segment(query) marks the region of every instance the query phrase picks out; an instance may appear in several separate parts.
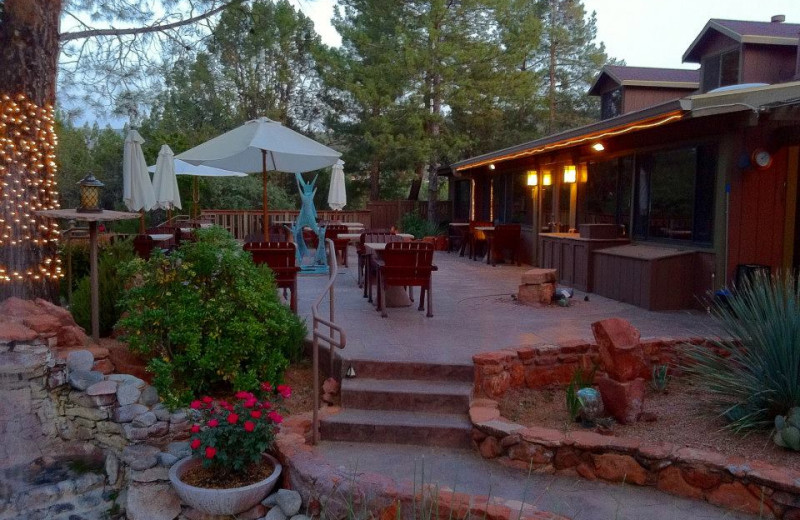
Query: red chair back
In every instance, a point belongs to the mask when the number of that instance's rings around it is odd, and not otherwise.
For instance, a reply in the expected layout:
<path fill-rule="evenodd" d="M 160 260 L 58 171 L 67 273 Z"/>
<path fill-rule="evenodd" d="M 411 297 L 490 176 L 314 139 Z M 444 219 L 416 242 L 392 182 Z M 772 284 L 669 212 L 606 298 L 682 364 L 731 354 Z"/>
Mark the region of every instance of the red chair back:
<path fill-rule="evenodd" d="M 152 252 L 156 245 L 155 240 L 148 235 L 137 235 L 133 241 L 133 245 L 136 255 L 145 260 L 149 260 Z"/>
<path fill-rule="evenodd" d="M 266 264 L 275 273 L 275 277 L 278 287 L 282 287 L 295 282 L 300 268 L 296 266 L 296 259 L 295 255 L 296 247 L 294 243 L 286 242 L 249 242 L 244 245 L 244 251 L 249 251 L 252 255 L 254 263 L 259 264 Z"/>
<path fill-rule="evenodd" d="M 414 241 L 415 242 L 394 242 L 388 243 L 382 255 L 383 265 L 381 271 L 387 285 L 417 286 L 429 283 L 431 272 L 436 268 L 432 265 L 434 250 L 434 246 L 430 243 Z"/>

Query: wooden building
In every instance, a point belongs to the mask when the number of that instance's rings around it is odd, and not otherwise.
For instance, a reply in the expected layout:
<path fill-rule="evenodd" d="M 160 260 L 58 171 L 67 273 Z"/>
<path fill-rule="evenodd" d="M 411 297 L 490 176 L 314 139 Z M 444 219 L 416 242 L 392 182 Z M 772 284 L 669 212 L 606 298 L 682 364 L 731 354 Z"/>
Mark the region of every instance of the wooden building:
<path fill-rule="evenodd" d="M 558 269 L 561 283 L 651 309 L 674 309 L 698 306 L 698 298 L 735 280 L 738 266 L 768 266 L 773 272 L 800 267 L 797 173 L 800 153 L 800 80 L 798 44 L 799 24 L 787 24 L 777 17 L 771 22 L 710 21 L 684 54 L 684 61 L 701 65 L 696 71 L 608 66 L 600 73 L 590 93 L 610 99 L 605 119 L 589 125 L 451 164 L 453 219 L 524 223 L 523 241 L 530 263 Z M 642 107 L 649 99 L 656 104 Z"/>

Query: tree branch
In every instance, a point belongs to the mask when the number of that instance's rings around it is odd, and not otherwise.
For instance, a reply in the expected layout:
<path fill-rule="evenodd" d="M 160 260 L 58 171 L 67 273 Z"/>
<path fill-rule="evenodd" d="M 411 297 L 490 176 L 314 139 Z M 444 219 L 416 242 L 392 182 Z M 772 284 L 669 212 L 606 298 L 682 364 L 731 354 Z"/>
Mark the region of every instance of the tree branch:
<path fill-rule="evenodd" d="M 79 31 L 68 32 L 60 34 L 59 41 L 63 43 L 69 41 L 100 36 L 124 36 L 167 31 L 172 29 L 204 20 L 222 11 L 231 6 L 242 3 L 245 0 L 232 0 L 209 11 L 186 19 L 171 23 L 146 27 L 119 29 L 112 28 L 108 29 L 94 29 Z"/>

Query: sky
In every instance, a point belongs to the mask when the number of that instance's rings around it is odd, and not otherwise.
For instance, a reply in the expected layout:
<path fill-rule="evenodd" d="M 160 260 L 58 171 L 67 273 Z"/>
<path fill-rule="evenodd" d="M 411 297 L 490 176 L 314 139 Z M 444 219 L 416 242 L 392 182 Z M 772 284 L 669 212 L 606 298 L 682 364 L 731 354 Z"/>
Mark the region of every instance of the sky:
<path fill-rule="evenodd" d="M 587 12 L 595 11 L 597 15 L 598 40 L 604 42 L 608 56 L 626 60 L 627 65 L 676 68 L 697 68 L 697 64 L 681 64 L 682 55 L 710 18 L 769 21 L 772 15 L 785 14 L 787 23 L 800 23 L 800 0 L 583 0 Z M 340 44 L 340 39 L 330 23 L 333 12 L 334 0 L 290 0 L 312 20 L 324 43 L 336 46 Z"/>

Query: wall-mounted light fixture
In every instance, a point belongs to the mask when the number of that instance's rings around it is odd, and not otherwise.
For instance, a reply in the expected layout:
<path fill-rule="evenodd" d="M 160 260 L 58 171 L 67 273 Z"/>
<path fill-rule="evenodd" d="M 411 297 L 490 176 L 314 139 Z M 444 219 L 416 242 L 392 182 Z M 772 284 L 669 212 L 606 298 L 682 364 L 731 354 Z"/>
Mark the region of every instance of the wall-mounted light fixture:
<path fill-rule="evenodd" d="M 551 172 L 547 171 L 543 173 L 542 182 L 543 186 L 548 186 L 552 185 L 552 177 Z"/>
<path fill-rule="evenodd" d="M 577 169 L 575 165 L 565 165 L 563 172 L 563 181 L 566 183 L 575 183 L 577 179 Z"/>
<path fill-rule="evenodd" d="M 538 171 L 536 170 L 531 170 L 527 172 L 527 185 L 533 187 L 538 186 L 539 182 L 538 175 Z"/>
<path fill-rule="evenodd" d="M 489 163 L 489 170 L 495 170 L 495 166 L 492 162 L 490 165 Z"/>
<path fill-rule="evenodd" d="M 599 152 L 601 152 L 605 150 L 605 148 L 603 144 L 599 142 L 595 142 L 591 147 L 594 151 Z"/>

